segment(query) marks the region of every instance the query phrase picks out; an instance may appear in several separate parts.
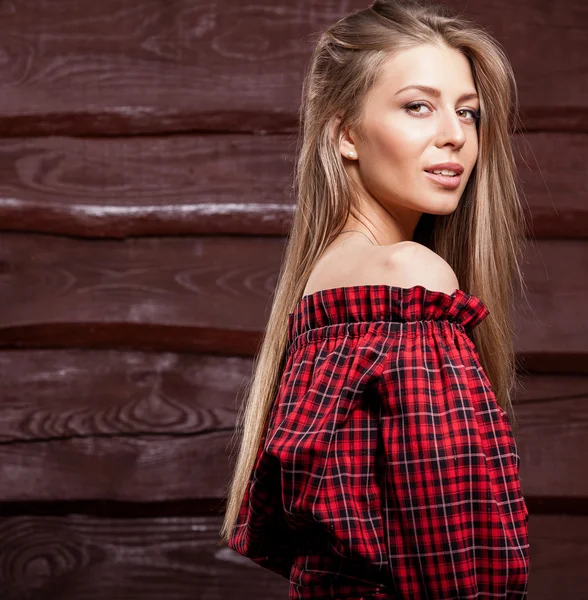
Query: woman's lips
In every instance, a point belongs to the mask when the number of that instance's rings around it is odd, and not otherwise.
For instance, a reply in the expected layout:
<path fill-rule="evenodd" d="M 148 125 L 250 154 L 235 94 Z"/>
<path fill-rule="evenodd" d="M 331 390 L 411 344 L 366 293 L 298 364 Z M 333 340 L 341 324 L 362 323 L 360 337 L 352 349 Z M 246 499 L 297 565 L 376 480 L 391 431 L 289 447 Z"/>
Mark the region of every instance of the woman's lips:
<path fill-rule="evenodd" d="M 431 181 L 445 188 L 453 189 L 457 188 L 460 184 L 461 180 L 461 175 L 449 176 L 438 174 L 431 173 L 425 170 L 425 173 Z"/>

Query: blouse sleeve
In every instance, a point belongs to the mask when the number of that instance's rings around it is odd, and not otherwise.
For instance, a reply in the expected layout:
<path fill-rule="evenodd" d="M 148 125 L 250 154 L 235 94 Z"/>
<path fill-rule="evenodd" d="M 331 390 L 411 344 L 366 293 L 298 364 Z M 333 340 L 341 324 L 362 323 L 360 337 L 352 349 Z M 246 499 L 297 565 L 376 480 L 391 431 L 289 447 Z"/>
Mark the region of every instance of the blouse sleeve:
<path fill-rule="evenodd" d="M 520 460 L 507 413 L 497 403 L 495 395 L 481 364 L 474 343 L 460 327 L 432 325 L 420 334 L 403 339 L 397 335 L 386 339 L 386 350 L 377 384 L 378 412 L 373 422 L 377 424 L 383 459 L 378 454 L 374 460 L 383 467 L 381 473 L 371 473 L 379 482 L 376 514 L 383 516 L 375 540 L 386 540 L 381 554 L 387 553 L 387 567 L 394 576 L 397 588 L 408 597 L 454 598 L 475 597 L 483 590 L 502 598 L 521 598 L 526 592 L 529 568 L 528 511 L 522 494 L 519 473 Z"/>
<path fill-rule="evenodd" d="M 293 561 L 294 543 L 293 535 L 286 522 L 282 504 L 280 466 L 275 458 L 267 454 L 264 449 L 268 431 L 266 426 L 252 472 L 228 546 L 235 551 L 251 560 L 260 566 L 289 579 Z"/>

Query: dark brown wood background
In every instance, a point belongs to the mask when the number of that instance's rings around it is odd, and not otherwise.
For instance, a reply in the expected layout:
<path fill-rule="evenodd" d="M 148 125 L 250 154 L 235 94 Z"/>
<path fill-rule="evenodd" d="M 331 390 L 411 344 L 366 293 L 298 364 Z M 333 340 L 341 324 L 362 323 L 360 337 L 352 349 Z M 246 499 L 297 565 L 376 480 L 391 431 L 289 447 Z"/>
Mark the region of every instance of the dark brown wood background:
<path fill-rule="evenodd" d="M 290 189 L 302 75 L 318 31 L 366 2 L 197 2 L 186 0 L 2 0 L 0 12 L 0 599 L 78 600 L 287 598 L 288 582 L 217 544 L 222 492 L 231 472 L 226 450 L 235 422 L 237 393 L 246 380 L 267 316 L 294 204 Z M 588 269 L 588 7 L 583 0 L 448 2 L 477 19 L 500 40 L 513 63 L 519 87 L 524 129 L 516 134 L 518 161 L 533 230 L 523 268 L 533 309 L 530 315 L 516 306 L 517 350 L 524 365 L 524 392 L 517 398 L 522 482 L 530 513 L 531 559 L 530 600 L 588 598 Z"/>

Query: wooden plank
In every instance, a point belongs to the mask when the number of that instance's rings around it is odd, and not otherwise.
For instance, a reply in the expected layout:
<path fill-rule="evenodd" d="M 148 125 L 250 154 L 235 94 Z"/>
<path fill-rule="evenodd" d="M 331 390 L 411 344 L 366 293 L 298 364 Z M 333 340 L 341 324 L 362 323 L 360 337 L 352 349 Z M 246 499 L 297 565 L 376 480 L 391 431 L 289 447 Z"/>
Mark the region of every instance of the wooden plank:
<path fill-rule="evenodd" d="M 587 530 L 588 521 L 586 517 L 569 516 L 565 515 L 553 516 L 534 515 L 529 514 L 530 560 L 529 598 L 535 600 L 550 600 L 554 598 L 575 598 L 582 600 L 588 599 L 588 571 L 585 567 L 588 560 Z"/>
<path fill-rule="evenodd" d="M 48 600 L 126 600 L 130 598 L 184 600 L 199 598 L 217 598 L 275 600 L 287 598 L 289 583 L 285 578 L 259 566 L 218 542 L 221 523 L 220 517 L 183 517 L 152 519 L 102 519 L 75 514 L 66 517 L 23 517 L 0 518 L 0 561 L 5 567 L 0 571 L 0 587 L 6 600 L 33 597 Z M 559 515 L 552 516 L 531 514 L 529 518 L 530 560 L 529 597 L 535 600 L 550 600 L 555 597 L 583 600 L 588 586 L 588 571 L 584 568 L 588 557 L 588 518 Z"/>
<path fill-rule="evenodd" d="M 143 434 L 184 437 L 201 435 L 207 432 L 227 432 L 235 426 L 235 412 L 245 385 L 249 380 L 252 361 L 248 358 L 155 352 L 130 352 L 107 350 L 51 350 L 0 350 L 0 396 L 2 400 L 2 417 L 0 421 L 0 443 L 35 441 L 54 442 L 94 436 L 108 439 L 117 436 L 139 436 Z"/>
<path fill-rule="evenodd" d="M 119 241 L 95 241 L 7 233 L 0 235 L 0 267 L 3 273 L 0 291 L 5 303 L 0 320 L 0 346 L 68 347 L 73 346 L 202 351 L 249 355 L 255 352 L 275 283 L 284 241 L 279 238 L 200 237 L 196 238 L 138 238 Z"/>
<path fill-rule="evenodd" d="M 584 166 L 588 161 L 588 136 L 582 135 L 550 133 L 536 133 L 513 136 L 516 161 L 524 195 L 523 202 L 527 208 L 530 231 L 533 238 L 588 239 L 588 208 L 585 197 L 588 186 L 588 173 Z"/>
<path fill-rule="evenodd" d="M 133 137 L 120 139 L 46 138 L 0 140 L 0 229 L 45 232 L 87 237 L 123 237 L 132 235 L 237 234 L 284 235 L 290 223 L 294 205 L 290 192 L 293 158 L 290 139 L 280 136 L 212 135 L 204 136 Z"/>
<path fill-rule="evenodd" d="M 230 472 L 227 450 L 233 430 L 207 430 L 200 426 L 199 431 L 184 435 L 171 435 L 142 433 L 63 438 L 21 443 L 1 443 L 0 448 L 0 501 L 30 501 L 108 499 L 119 501 L 165 501 L 189 498 L 200 499 L 221 496 Z"/>
<path fill-rule="evenodd" d="M 583 241 L 544 240 L 528 244 L 522 266 L 523 276 L 528 289 L 528 296 L 531 307 L 529 312 L 518 295 L 513 306 L 515 329 L 515 349 L 522 355 L 522 365 L 529 370 L 578 374 L 588 374 L 588 359 L 584 342 L 580 342 L 579 334 L 588 341 L 588 321 L 584 315 L 588 290 L 588 271 L 585 267 L 588 262 L 588 244 Z M 542 356 L 549 356 L 552 362 L 546 365 L 542 362 Z"/>
<path fill-rule="evenodd" d="M 0 139 L 0 230 L 43 232 L 83 237 L 118 238 L 127 236 L 205 234 L 287 235 L 295 206 L 291 188 L 294 163 L 294 145 L 291 137 L 226 134 L 202 136 L 133 137 L 120 139 L 66 138 Z M 584 191 L 588 186 L 588 172 L 582 166 L 588 162 L 588 136 L 565 134 L 528 134 L 515 136 L 517 161 L 528 207 L 531 234 L 537 238 L 588 238 L 588 205 L 584 200 Z"/>
<path fill-rule="evenodd" d="M 295 2 L 260 0 L 253 7 L 236 1 L 195 4 L 189 0 L 179 0 L 171 4 L 153 0 L 136 0 L 132 4 L 108 0 L 80 9 L 78 1 L 66 0 L 38 3 L 14 0 L 0 17 L 0 34 L 8 58 L 0 84 L 0 128 L 7 135 L 94 135 L 186 131 L 254 131 L 291 132 L 296 129 L 302 79 L 317 33 L 355 9 L 367 8 L 365 1 L 323 3 L 315 0 Z M 502 0 L 472 6 L 462 0 L 447 3 L 475 19 L 502 43 L 517 75 L 525 129 L 532 130 L 588 131 L 588 87 L 584 59 L 588 44 L 583 26 L 584 0 L 553 4 L 549 0 L 515 3 Z"/>
<path fill-rule="evenodd" d="M 62 350 L 14 350 L 0 352 L 0 396 L 3 402 L 0 429 L 0 502 L 57 502 L 106 499 L 119 502 L 176 502 L 192 499 L 222 498 L 230 474 L 236 413 L 250 374 L 251 360 L 232 356 L 227 357 L 130 352 Z M 524 375 L 523 391 L 516 400 L 517 425 L 515 431 L 521 463 L 521 479 L 525 498 L 543 511 L 566 511 L 587 514 L 588 480 L 584 475 L 588 449 L 588 389 L 586 376 Z"/>
<path fill-rule="evenodd" d="M 258 566 L 225 546 L 217 546 L 221 523 L 218 517 L 182 517 L 151 519 L 99 519 L 75 514 L 68 517 L 16 517 L 0 519 L 0 585 L 3 600 L 33 597 L 45 600 L 128 600 L 135 597 L 144 600 L 192 600 L 200 598 L 244 598 L 276 599 L 288 597 L 288 580 Z"/>
<path fill-rule="evenodd" d="M 212 236 L 167 238 L 134 238 L 122 240 L 90 240 L 5 232 L 0 235 L 0 294 L 4 301 L 0 319 L 0 347 L 76 347 L 150 350 L 193 351 L 251 356 L 255 353 L 269 314 L 272 296 L 283 255 L 285 240 L 281 238 Z M 549 371 L 588 373 L 588 323 L 584 315 L 585 302 L 588 292 L 588 244 L 582 241 L 545 240 L 529 246 L 523 266 L 532 312 L 528 313 L 519 299 L 514 302 L 517 350 L 528 368 L 545 354 L 554 357 Z"/>
<path fill-rule="evenodd" d="M 581 510 L 588 515 L 588 479 L 585 474 L 588 460 L 588 377 L 550 374 L 542 375 L 527 374 L 522 377 L 522 389 L 515 401 L 516 420 L 515 435 L 518 452 L 521 458 L 520 469 L 521 484 L 525 497 L 544 499 L 544 510 L 557 510 L 558 497 L 566 495 L 570 512 Z M 579 503 L 573 502 L 574 497 Z"/>

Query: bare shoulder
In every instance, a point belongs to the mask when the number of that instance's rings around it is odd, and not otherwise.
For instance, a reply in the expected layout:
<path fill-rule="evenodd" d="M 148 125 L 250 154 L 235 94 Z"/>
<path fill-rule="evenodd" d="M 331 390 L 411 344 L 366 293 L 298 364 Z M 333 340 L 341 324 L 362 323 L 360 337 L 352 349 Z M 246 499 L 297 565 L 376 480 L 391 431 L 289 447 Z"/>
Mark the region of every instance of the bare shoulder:
<path fill-rule="evenodd" d="M 456 275 L 451 267 L 444 259 L 422 244 L 410 241 L 384 246 L 358 246 L 341 249 L 322 260 L 317 264 L 306 285 L 304 295 L 331 288 L 375 284 L 381 284 L 399 287 L 411 287 L 419 285 L 431 290 L 437 290 L 451 295 L 459 285 Z"/>
<path fill-rule="evenodd" d="M 427 247 L 416 242 L 408 241 L 386 246 L 381 246 L 380 260 L 375 263 L 376 267 L 379 272 L 377 276 L 382 278 L 383 282 L 389 285 L 408 288 L 419 285 L 431 290 L 451 294 L 460 287 L 458 279 L 452 267 L 439 255 Z"/>

